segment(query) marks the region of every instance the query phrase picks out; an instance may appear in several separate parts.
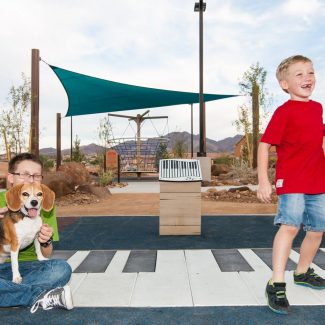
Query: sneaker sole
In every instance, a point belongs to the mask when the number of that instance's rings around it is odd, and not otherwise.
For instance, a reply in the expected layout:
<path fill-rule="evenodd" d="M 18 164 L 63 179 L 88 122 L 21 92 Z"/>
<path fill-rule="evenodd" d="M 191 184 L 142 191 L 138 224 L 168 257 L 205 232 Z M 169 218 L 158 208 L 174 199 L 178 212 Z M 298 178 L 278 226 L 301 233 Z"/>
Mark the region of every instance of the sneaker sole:
<path fill-rule="evenodd" d="M 282 315 L 288 315 L 289 313 L 289 311 L 279 310 L 277 310 L 270 306 L 268 296 L 266 292 L 265 291 L 265 295 L 267 302 L 267 306 L 268 304 L 269 309 L 275 313 Z"/>
<path fill-rule="evenodd" d="M 314 286 L 308 283 L 302 282 L 298 282 L 294 281 L 295 284 L 298 285 L 308 287 L 314 289 L 320 290 L 325 289 L 325 286 Z"/>
<path fill-rule="evenodd" d="M 65 295 L 66 299 L 65 303 L 66 301 L 66 309 L 69 310 L 73 309 L 74 308 L 72 296 L 71 290 L 70 286 L 66 285 L 64 288 L 66 294 Z"/>

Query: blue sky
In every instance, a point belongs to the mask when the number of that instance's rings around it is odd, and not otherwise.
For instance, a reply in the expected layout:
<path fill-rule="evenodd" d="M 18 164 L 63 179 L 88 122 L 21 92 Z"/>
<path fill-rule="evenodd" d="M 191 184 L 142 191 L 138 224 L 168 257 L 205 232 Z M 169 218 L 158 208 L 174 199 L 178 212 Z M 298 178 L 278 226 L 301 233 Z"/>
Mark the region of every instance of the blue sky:
<path fill-rule="evenodd" d="M 0 31 L 1 52 L 0 69 L 0 107 L 6 104 L 7 93 L 11 85 L 19 84 L 22 72 L 30 76 L 31 48 L 39 48 L 42 59 L 50 64 L 85 74 L 115 81 L 144 86 L 187 91 L 199 91 L 199 71 L 198 14 L 193 11 L 195 1 L 185 0 L 96 0 L 88 1 L 82 0 L 58 1 L 42 0 L 1 0 L 0 20 L 2 27 Z M 274 98 L 272 110 L 287 98 L 284 92 L 279 88 L 274 75 L 276 67 L 283 58 L 295 54 L 302 54 L 312 58 L 316 71 L 317 83 L 313 98 L 324 103 L 325 87 L 325 33 L 325 0 L 246 1 L 242 0 L 207 0 L 207 9 L 204 15 L 204 92 L 238 94 L 238 81 L 251 64 L 258 62 L 268 71 L 267 88 Z M 40 147 L 55 147 L 55 120 L 57 111 L 64 116 L 67 110 L 67 97 L 62 87 L 49 67 L 41 63 L 40 129 L 41 133 Z M 240 97 L 207 103 L 207 137 L 218 140 L 238 133 L 232 123 L 237 117 L 237 108 L 247 99 Z M 169 115 L 168 130 L 190 131 L 190 111 L 187 105 L 151 109 L 150 116 Z M 103 114 L 74 117 L 74 135 L 78 134 L 82 145 L 98 141 L 97 129 Z M 125 119 L 112 118 L 114 137 L 120 137 L 126 129 L 125 136 L 135 136 Z M 154 120 L 155 129 L 149 122 L 143 126 L 143 137 L 157 135 L 155 127 L 161 134 L 167 125 L 165 121 Z M 62 121 L 62 148 L 68 148 L 70 143 L 70 118 Z M 199 133 L 198 105 L 194 105 L 194 132 Z M 142 110 L 121 113 L 134 115 Z"/>

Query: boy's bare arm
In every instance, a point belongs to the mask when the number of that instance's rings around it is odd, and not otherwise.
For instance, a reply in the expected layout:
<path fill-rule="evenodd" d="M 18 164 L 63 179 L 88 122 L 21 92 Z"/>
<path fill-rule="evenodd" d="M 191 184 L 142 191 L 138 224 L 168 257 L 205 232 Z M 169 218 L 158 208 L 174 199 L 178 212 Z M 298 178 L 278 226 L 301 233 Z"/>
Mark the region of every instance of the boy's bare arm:
<path fill-rule="evenodd" d="M 258 177 L 258 183 L 257 196 L 262 202 L 266 203 L 270 203 L 271 201 L 272 186 L 271 185 L 268 176 L 269 150 L 271 146 L 272 145 L 262 142 L 260 142 L 258 149 L 257 165 Z"/>

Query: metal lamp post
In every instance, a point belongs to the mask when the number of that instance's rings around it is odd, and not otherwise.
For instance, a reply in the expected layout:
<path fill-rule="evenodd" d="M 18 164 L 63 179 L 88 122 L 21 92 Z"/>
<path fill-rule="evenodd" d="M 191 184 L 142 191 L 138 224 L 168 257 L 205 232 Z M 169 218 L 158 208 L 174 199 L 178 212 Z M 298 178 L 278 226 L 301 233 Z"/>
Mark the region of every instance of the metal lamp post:
<path fill-rule="evenodd" d="M 197 154 L 198 157 L 206 157 L 206 136 L 205 113 L 205 105 L 203 95 L 203 13 L 206 9 L 206 3 L 203 2 L 203 0 L 199 0 L 201 1 L 195 3 L 194 10 L 195 12 L 199 12 L 199 72 L 200 78 L 199 76 L 200 81 L 199 92 L 200 112 L 199 117 L 200 115 L 200 136 L 199 151 Z"/>

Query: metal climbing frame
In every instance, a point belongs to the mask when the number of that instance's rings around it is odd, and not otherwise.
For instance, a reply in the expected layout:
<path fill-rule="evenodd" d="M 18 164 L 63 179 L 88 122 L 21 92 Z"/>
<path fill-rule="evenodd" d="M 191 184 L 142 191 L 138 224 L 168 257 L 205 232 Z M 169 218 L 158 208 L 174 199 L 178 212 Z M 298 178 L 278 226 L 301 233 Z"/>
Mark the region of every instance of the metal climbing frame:
<path fill-rule="evenodd" d="M 168 139 L 165 137 L 156 137 L 154 138 L 142 138 L 138 142 L 136 138 L 116 138 L 111 141 L 111 149 L 116 150 L 120 157 L 120 169 L 121 173 L 137 173 L 138 175 L 142 173 L 157 173 L 158 171 L 157 160 L 156 156 L 158 148 L 160 144 L 167 144 Z"/>

